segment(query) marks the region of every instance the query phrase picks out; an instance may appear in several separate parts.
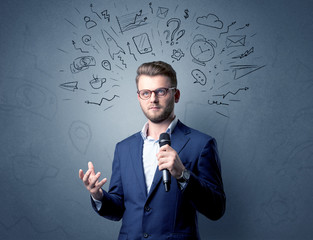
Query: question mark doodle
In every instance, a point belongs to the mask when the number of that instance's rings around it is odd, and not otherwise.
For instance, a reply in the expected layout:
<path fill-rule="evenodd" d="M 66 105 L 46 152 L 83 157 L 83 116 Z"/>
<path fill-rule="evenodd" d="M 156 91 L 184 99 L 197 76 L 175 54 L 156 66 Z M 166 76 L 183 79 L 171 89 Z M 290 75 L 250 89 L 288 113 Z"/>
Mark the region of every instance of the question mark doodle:
<path fill-rule="evenodd" d="M 169 30 L 165 30 L 163 33 L 163 34 L 167 33 L 166 39 L 167 41 L 165 42 L 169 43 L 168 39 L 170 34 L 170 31 Z"/>
<path fill-rule="evenodd" d="M 176 41 L 176 45 L 178 43 L 177 41 L 185 34 L 185 30 L 180 30 L 178 33 L 179 27 L 180 29 L 181 21 L 181 20 L 177 18 L 172 18 L 167 21 L 167 27 L 169 27 L 170 23 L 175 22 L 177 23 L 177 26 L 173 31 L 171 35 L 171 45 L 175 44 L 174 43 L 174 40 L 173 42 L 176 33 L 178 32 Z"/>

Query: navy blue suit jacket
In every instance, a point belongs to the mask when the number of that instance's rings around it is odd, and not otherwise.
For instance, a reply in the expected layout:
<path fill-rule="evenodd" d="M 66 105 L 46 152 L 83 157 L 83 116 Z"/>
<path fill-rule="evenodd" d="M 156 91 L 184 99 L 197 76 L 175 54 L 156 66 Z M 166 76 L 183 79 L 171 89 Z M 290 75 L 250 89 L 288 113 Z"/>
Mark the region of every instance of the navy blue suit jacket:
<path fill-rule="evenodd" d="M 191 175 L 188 183 L 182 191 L 176 179 L 172 177 L 171 182 L 171 188 L 169 192 L 165 192 L 162 180 L 162 172 L 157 169 L 156 170 L 150 192 L 147 194 L 142 160 L 143 142 L 140 132 L 129 137 L 116 145 L 115 153 L 112 168 L 112 175 L 108 192 L 104 192 L 101 209 L 98 212 L 93 201 L 92 202 L 94 209 L 102 216 L 108 219 L 114 220 L 118 220 L 122 219 L 122 225 L 119 236 L 119 240 L 126 239 L 154 239 L 158 240 L 167 239 L 199 239 L 198 225 L 197 220 L 197 212 L 201 213 L 210 219 L 215 220 L 219 219 L 224 213 L 226 200 L 223 188 L 219 158 L 215 139 L 196 130 L 190 128 L 178 121 L 177 125 L 171 135 L 171 147 L 176 150 L 185 167 L 191 171 Z"/>

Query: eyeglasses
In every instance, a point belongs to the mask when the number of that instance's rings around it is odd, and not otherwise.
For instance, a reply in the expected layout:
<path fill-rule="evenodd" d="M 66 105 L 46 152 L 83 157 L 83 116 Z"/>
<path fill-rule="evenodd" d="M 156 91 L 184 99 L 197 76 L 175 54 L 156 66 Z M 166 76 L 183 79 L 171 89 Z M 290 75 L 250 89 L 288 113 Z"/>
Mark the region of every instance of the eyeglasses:
<path fill-rule="evenodd" d="M 155 90 L 151 91 L 153 90 L 144 89 L 139 91 L 139 89 L 137 92 L 140 98 L 144 100 L 148 100 L 151 96 L 153 91 L 157 97 L 163 97 L 167 95 L 168 90 L 173 90 L 173 89 L 177 90 L 176 89 L 175 87 L 170 87 L 172 88 L 159 88 Z"/>

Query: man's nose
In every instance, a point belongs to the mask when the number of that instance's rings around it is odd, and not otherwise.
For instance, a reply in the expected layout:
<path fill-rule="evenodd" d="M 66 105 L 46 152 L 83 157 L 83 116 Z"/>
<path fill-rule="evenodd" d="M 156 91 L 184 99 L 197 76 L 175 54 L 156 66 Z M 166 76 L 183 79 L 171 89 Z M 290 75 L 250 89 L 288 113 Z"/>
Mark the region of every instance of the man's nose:
<path fill-rule="evenodd" d="M 158 97 L 157 97 L 155 92 L 153 92 L 151 93 L 150 102 L 158 102 Z"/>

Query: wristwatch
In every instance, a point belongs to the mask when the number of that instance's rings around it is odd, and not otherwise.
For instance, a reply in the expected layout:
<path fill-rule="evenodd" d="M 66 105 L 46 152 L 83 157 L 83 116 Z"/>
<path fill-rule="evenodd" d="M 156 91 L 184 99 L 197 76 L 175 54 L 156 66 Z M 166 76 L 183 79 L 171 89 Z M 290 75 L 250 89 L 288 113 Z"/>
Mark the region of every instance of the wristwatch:
<path fill-rule="evenodd" d="M 190 173 L 189 170 L 188 170 L 185 168 L 182 173 L 182 175 L 176 180 L 179 182 L 183 183 L 188 181 L 190 177 Z"/>

